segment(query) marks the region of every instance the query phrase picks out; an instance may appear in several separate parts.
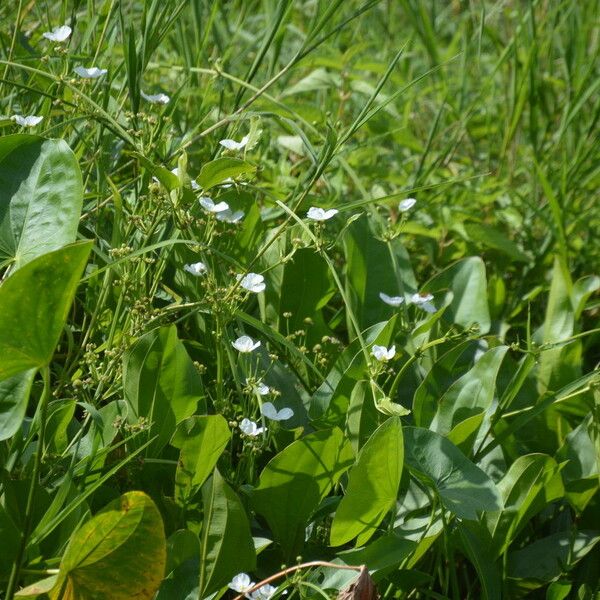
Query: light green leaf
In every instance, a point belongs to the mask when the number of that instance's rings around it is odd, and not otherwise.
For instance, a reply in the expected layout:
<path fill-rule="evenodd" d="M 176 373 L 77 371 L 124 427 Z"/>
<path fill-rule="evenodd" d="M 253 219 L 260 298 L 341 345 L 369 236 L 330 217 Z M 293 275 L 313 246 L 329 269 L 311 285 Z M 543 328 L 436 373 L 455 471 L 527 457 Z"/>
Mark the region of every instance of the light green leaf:
<path fill-rule="evenodd" d="M 501 509 L 502 500 L 499 492 L 492 480 L 478 467 L 466 458 L 454 444 L 444 437 L 434 432 L 422 428 L 404 427 L 404 432 L 406 465 L 414 475 L 420 478 L 434 490 L 445 507 L 459 517 L 466 519 L 477 519 L 479 513 Z"/>
<path fill-rule="evenodd" d="M 182 342 L 178 339 L 176 327 L 170 326 L 153 330 L 139 339 L 132 348 L 128 350 L 123 359 L 123 377 L 125 398 L 129 407 L 128 421 L 135 424 L 141 418 L 147 419 L 149 426 L 148 439 L 157 436 L 147 450 L 148 454 L 155 455 L 167 444 L 175 431 L 177 424 L 194 413 L 197 406 L 200 413 L 205 411 L 201 377 L 188 354 Z"/>
<path fill-rule="evenodd" d="M 262 471 L 258 487 L 252 492 L 252 503 L 257 512 L 264 516 L 277 541 L 282 547 L 286 560 L 290 560 L 296 556 L 301 549 L 304 541 L 306 525 L 310 516 L 341 476 L 353 464 L 353 453 L 350 445 L 344 437 L 341 430 L 334 428 L 313 433 L 291 444 L 273 458 Z"/>
<path fill-rule="evenodd" d="M 7 439 L 13 436 L 21 426 L 25 415 L 30 392 L 36 371 L 36 369 L 29 369 L 0 382 L 0 441 Z"/>
<path fill-rule="evenodd" d="M 64 140 L 49 140 L 37 136 L 18 134 L 0 138 L 0 262 L 11 261 L 15 271 L 35 258 L 71 243 L 75 242 L 83 200 L 83 187 L 80 169 L 73 153 Z"/>
<path fill-rule="evenodd" d="M 431 429 L 443 435 L 449 434 L 451 430 L 465 420 L 485 412 L 491 405 L 493 401 L 497 376 L 501 365 L 508 348 L 507 346 L 499 346 L 486 351 L 470 370 L 456 381 L 450 387 L 439 400 L 437 413 L 430 425 Z"/>
<path fill-rule="evenodd" d="M 38 369 L 49 364 L 61 334 L 82 273 L 86 265 L 92 242 L 80 242 L 49 253 L 34 259 L 5 280 L 0 287 L 0 357 L 0 381 L 29 369 Z"/>
<path fill-rule="evenodd" d="M 50 595 L 51 600 L 93 600 L 103 597 L 113 600 L 151 600 L 163 579 L 166 557 L 166 542 L 160 513 L 150 498 L 142 492 L 128 492 L 110 504 L 78 530 L 72 537 L 61 561 L 59 578 Z"/>
<path fill-rule="evenodd" d="M 480 257 L 468 257 L 457 262 L 434 277 L 424 286 L 423 290 L 437 295 L 446 290 L 452 291 L 453 295 L 452 301 L 446 309 L 442 318 L 466 328 L 478 323 L 480 332 L 485 334 L 489 331 L 491 323 L 487 299 L 487 284 L 485 266 Z"/>
<path fill-rule="evenodd" d="M 206 191 L 230 178 L 234 178 L 242 174 L 254 172 L 255 168 L 252 164 L 240 159 L 231 157 L 221 157 L 204 164 L 197 179 L 198 184 Z"/>
<path fill-rule="evenodd" d="M 256 563 L 256 556 L 247 516 L 239 498 L 224 480 L 216 469 L 212 478 L 206 482 L 202 491 L 204 514 L 201 539 L 200 576 L 200 597 L 205 598 L 225 584 L 237 573 L 254 570 Z"/>
<path fill-rule="evenodd" d="M 364 216 L 354 221 L 345 232 L 343 239 L 347 270 L 347 282 L 348 294 L 352 304 L 352 308 L 360 326 L 364 329 L 388 318 L 395 311 L 405 311 L 404 305 L 397 309 L 393 309 L 382 301 L 379 295 L 381 291 L 391 296 L 403 296 L 416 291 L 416 283 L 408 254 L 398 237 L 386 243 L 376 237 L 376 215 L 372 215 L 370 219 Z"/>
<path fill-rule="evenodd" d="M 220 415 L 213 415 L 209 416 L 193 416 L 179 423 L 171 441 L 172 445 L 180 449 L 180 454 L 175 477 L 175 484 L 176 498 L 183 503 L 202 485 L 213 470 L 219 458 L 230 439 L 231 435 L 227 421 Z"/>
<path fill-rule="evenodd" d="M 361 450 L 356 464 L 349 473 L 349 483 L 345 494 L 336 511 L 330 534 L 330 543 L 334 546 L 339 546 L 357 537 L 356 546 L 363 545 L 376 532 L 377 528 L 390 509 L 395 505 L 402 472 L 404 448 L 401 423 L 399 417 L 393 417 L 386 420 L 373 434 Z"/>

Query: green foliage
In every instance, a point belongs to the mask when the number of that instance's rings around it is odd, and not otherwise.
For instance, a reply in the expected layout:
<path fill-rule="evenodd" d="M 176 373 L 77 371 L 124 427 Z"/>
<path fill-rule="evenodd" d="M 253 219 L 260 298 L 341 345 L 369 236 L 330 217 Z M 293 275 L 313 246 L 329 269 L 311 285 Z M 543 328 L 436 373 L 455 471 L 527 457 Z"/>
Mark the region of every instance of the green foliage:
<path fill-rule="evenodd" d="M 0 2 L 0 261 L 0 598 L 215 600 L 303 561 L 310 564 L 271 581 L 290 598 L 337 597 L 364 565 L 384 599 L 594 598 L 599 592 L 600 451 L 598 290 L 600 149 L 599 6 L 593 2 L 503 2 L 231 0 L 227 3 L 147 0 L 79 2 Z M 46 34 L 64 23 L 73 29 L 62 41 Z M 101 68 L 96 77 L 81 77 L 81 66 Z M 270 600 L 271 588 L 262 588 L 252 600 Z"/>

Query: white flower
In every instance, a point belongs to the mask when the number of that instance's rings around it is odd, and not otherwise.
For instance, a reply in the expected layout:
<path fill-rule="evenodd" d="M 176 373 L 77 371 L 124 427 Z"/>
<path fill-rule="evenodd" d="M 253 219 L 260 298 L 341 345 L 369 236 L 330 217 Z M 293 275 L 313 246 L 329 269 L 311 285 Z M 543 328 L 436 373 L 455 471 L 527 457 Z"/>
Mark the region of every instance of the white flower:
<path fill-rule="evenodd" d="M 244 418 L 239 426 L 240 430 L 245 434 L 253 437 L 257 436 L 264 431 L 267 431 L 267 428 L 262 427 L 258 427 L 256 423 L 250 419 Z"/>
<path fill-rule="evenodd" d="M 240 210 L 232 212 L 229 208 L 225 210 L 217 213 L 216 218 L 220 221 L 230 223 L 236 223 L 240 221 L 244 216 L 244 212 Z"/>
<path fill-rule="evenodd" d="M 228 583 L 228 587 L 233 590 L 239 593 L 245 593 L 255 585 L 251 580 L 249 576 L 245 573 L 239 573 Z"/>
<path fill-rule="evenodd" d="M 398 208 L 400 212 L 405 212 L 411 209 L 416 203 L 416 199 L 412 198 L 409 198 L 402 200 L 399 204 Z"/>
<path fill-rule="evenodd" d="M 194 180 L 190 178 L 190 186 L 192 190 L 197 191 L 201 189 L 199 184 Z M 171 170 L 171 173 L 178 177 L 179 177 L 179 171 L 178 167 L 175 167 L 175 168 Z"/>
<path fill-rule="evenodd" d="M 312 220 L 317 221 L 323 221 L 328 220 L 334 216 L 339 212 L 337 209 L 333 209 L 325 210 L 321 208 L 315 207 L 310 207 L 307 213 L 307 217 Z"/>
<path fill-rule="evenodd" d="M 261 345 L 260 341 L 255 342 L 251 337 L 245 335 L 236 339 L 232 344 L 235 349 L 242 353 L 250 353 Z"/>
<path fill-rule="evenodd" d="M 269 387 L 265 384 L 261 382 L 257 384 L 256 385 L 252 384 L 253 391 L 256 391 L 259 395 L 263 396 L 267 395 L 271 392 L 270 391 Z M 250 380 L 246 379 L 246 385 L 250 385 Z"/>
<path fill-rule="evenodd" d="M 240 142 L 236 142 L 235 140 L 231 139 L 226 139 L 220 140 L 219 144 L 229 150 L 240 150 L 244 148 L 247 144 L 249 140 L 249 136 L 245 135 Z"/>
<path fill-rule="evenodd" d="M 395 345 L 388 349 L 384 346 L 374 345 L 371 353 L 378 361 L 385 362 L 392 359 L 395 355 Z"/>
<path fill-rule="evenodd" d="M 170 100 L 169 96 L 163 93 L 153 94 L 147 94 L 140 90 L 141 97 L 145 100 L 151 103 L 164 105 L 168 104 Z"/>
<path fill-rule="evenodd" d="M 251 600 L 270 600 L 275 593 L 277 588 L 269 584 L 265 584 L 258 589 L 251 593 L 250 592 L 250 596 Z"/>
<path fill-rule="evenodd" d="M 265 290 L 266 286 L 264 282 L 264 278 L 262 275 L 250 272 L 244 276 L 237 275 L 238 280 L 241 286 L 248 291 L 255 293 L 259 293 Z"/>
<path fill-rule="evenodd" d="M 269 419 L 276 421 L 281 421 L 290 419 L 294 414 L 293 410 L 287 407 L 283 408 L 278 411 L 275 407 L 271 402 L 262 403 L 261 410 L 262 415 Z"/>
<path fill-rule="evenodd" d="M 92 79 L 96 79 L 103 76 L 107 73 L 106 69 L 97 68 L 97 67 L 86 68 L 82 66 L 78 66 L 74 68 L 76 74 L 83 78 Z"/>
<path fill-rule="evenodd" d="M 72 30 L 68 25 L 64 25 L 53 28 L 51 32 L 44 32 L 42 35 L 44 38 L 54 42 L 63 42 L 69 38 L 72 32 Z"/>
<path fill-rule="evenodd" d="M 396 307 L 400 306 L 404 301 L 404 297 L 400 296 L 390 296 L 380 291 L 379 296 L 382 301 L 391 306 Z"/>
<path fill-rule="evenodd" d="M 410 300 L 411 302 L 427 312 L 432 313 L 437 312 L 435 306 L 429 301 L 433 300 L 433 295 L 428 293 L 416 293 L 411 296 Z"/>
<path fill-rule="evenodd" d="M 24 117 L 20 115 L 12 115 L 11 120 L 15 121 L 19 125 L 23 127 L 34 127 L 42 121 L 44 117 L 40 116 L 36 116 L 32 115 Z"/>
<path fill-rule="evenodd" d="M 214 202 L 212 199 L 206 196 L 199 197 L 199 202 L 203 209 L 211 213 L 218 213 L 230 210 L 229 206 L 226 202 L 222 201 L 216 204 Z"/>
<path fill-rule="evenodd" d="M 220 185 L 220 187 L 225 188 L 230 188 L 234 184 L 234 180 L 230 177 L 227 177 Z"/>
<path fill-rule="evenodd" d="M 188 264 L 184 265 L 184 270 L 195 276 L 200 276 L 206 274 L 208 270 L 207 266 L 201 262 L 196 262 L 198 263 Z"/>

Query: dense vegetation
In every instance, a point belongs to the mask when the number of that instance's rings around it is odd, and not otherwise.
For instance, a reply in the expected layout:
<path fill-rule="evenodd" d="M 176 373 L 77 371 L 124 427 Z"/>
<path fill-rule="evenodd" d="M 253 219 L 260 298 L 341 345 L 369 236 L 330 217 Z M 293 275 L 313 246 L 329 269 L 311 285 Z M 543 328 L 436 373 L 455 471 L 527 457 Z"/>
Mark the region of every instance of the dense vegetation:
<path fill-rule="evenodd" d="M 243 592 L 254 600 L 276 597 L 373 597 L 369 575 L 382 598 L 497 599 L 505 598 L 592 599 L 600 595 L 600 339 L 599 334 L 600 184 L 600 5 L 595 1 L 277 0 L 24 0 L 0 3 L 0 545 L 0 598 L 193 600 Z"/>

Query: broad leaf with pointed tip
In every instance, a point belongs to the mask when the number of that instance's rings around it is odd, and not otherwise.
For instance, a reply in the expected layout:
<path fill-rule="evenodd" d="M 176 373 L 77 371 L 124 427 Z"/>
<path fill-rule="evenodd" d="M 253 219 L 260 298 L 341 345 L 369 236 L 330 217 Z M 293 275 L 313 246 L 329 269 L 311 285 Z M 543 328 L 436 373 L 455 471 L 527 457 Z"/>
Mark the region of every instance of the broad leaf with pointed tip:
<path fill-rule="evenodd" d="M 38 369 L 50 363 L 64 326 L 82 273 L 86 265 L 92 242 L 80 242 L 38 257 L 14 273 L 0 285 L 0 357 L 0 381 L 29 369 Z"/>
<path fill-rule="evenodd" d="M 45 139 L 34 135 L 17 134 L 0 138 L 0 263 L 11 262 L 13 270 L 17 270 L 35 258 L 75 241 L 83 202 L 83 188 L 81 174 L 77 160 L 64 140 Z"/>
<path fill-rule="evenodd" d="M 403 467 L 403 442 L 401 421 L 397 416 L 386 420 L 373 434 L 361 450 L 357 462 L 349 474 L 349 481 L 345 495 L 337 508 L 331 529 L 330 538 L 332 546 L 339 546 L 357 537 L 356 545 L 359 546 L 367 542 L 396 501 Z"/>
<path fill-rule="evenodd" d="M 449 440 L 437 433 L 421 428 L 407 427 L 403 429 L 405 445 L 405 462 L 411 472 L 434 490 L 445 507 L 457 516 L 466 519 L 477 519 L 479 512 L 499 510 L 502 506 L 502 498 L 492 479 L 483 471 L 473 463 Z"/>

